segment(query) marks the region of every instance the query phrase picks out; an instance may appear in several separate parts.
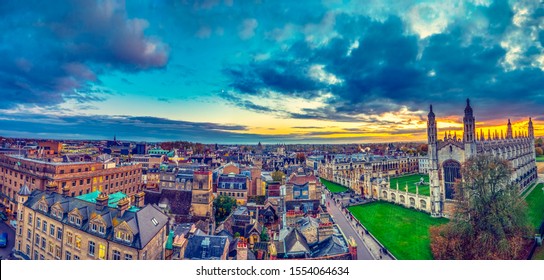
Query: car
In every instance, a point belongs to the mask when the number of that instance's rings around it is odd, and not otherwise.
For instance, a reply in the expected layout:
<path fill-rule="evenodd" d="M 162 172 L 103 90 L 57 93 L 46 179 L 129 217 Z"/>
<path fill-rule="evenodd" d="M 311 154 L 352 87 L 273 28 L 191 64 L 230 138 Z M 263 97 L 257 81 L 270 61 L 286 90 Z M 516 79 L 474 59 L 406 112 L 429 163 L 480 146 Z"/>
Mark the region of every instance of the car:
<path fill-rule="evenodd" d="M 0 247 L 6 247 L 8 242 L 8 234 L 4 232 L 0 234 Z"/>
<path fill-rule="evenodd" d="M 8 219 L 6 214 L 2 212 L 0 212 L 0 219 L 3 221 L 7 221 L 7 219 Z"/>

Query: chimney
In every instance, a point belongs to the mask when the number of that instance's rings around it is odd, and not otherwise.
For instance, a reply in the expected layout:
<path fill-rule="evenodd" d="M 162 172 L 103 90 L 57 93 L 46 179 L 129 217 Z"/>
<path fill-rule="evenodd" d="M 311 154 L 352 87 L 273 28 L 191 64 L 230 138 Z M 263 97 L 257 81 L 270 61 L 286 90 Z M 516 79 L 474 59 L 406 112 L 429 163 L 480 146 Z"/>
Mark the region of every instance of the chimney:
<path fill-rule="evenodd" d="M 141 208 L 145 207 L 144 206 L 144 201 L 145 193 L 142 191 L 135 195 L 135 206 Z"/>
<path fill-rule="evenodd" d="M 49 182 L 46 187 L 46 192 L 57 192 L 58 188 L 58 186 L 56 182 Z"/>
<path fill-rule="evenodd" d="M 62 195 L 65 196 L 69 196 L 70 189 L 71 188 L 67 185 L 63 187 L 62 190 Z"/>
<path fill-rule="evenodd" d="M 247 244 L 245 241 L 239 240 L 237 246 L 237 252 L 236 259 L 239 260 L 247 260 L 248 251 Z"/>
<path fill-rule="evenodd" d="M 129 197 L 126 197 L 120 200 L 119 201 L 117 205 L 118 215 L 119 219 L 120 218 L 124 215 L 125 211 L 127 211 L 128 210 L 130 206 L 130 202 L 128 198 Z"/>
<path fill-rule="evenodd" d="M 108 195 L 104 193 L 100 193 L 96 199 L 96 210 L 98 211 L 102 211 L 106 208 L 108 207 L 108 203 L 109 197 Z"/>

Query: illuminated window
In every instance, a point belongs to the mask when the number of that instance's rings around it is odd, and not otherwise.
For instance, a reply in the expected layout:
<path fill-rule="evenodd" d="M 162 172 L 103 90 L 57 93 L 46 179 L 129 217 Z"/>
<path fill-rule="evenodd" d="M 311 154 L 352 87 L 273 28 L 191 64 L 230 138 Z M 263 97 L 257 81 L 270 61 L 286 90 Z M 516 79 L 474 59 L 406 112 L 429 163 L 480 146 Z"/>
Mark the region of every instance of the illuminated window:
<path fill-rule="evenodd" d="M 75 235 L 75 245 L 76 249 L 81 249 L 81 237 L 77 235 Z"/>
<path fill-rule="evenodd" d="M 105 259 L 105 252 L 106 250 L 105 245 L 101 244 L 99 244 L 99 259 Z"/>
<path fill-rule="evenodd" d="M 67 243 L 68 245 L 72 245 L 73 241 L 73 236 L 71 232 L 67 232 Z"/>

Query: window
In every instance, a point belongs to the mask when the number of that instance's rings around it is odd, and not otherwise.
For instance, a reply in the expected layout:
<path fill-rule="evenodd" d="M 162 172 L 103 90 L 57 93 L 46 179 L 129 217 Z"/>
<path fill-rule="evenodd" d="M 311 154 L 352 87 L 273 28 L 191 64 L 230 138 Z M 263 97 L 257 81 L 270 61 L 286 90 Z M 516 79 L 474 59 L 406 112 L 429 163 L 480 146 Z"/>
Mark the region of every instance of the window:
<path fill-rule="evenodd" d="M 71 232 L 67 232 L 67 242 L 66 240 L 67 245 L 72 245 L 73 241 L 73 236 Z"/>
<path fill-rule="evenodd" d="M 42 236 L 41 243 L 41 249 L 45 250 L 46 248 L 46 239 L 43 237 Z"/>
<path fill-rule="evenodd" d="M 19 214 L 19 221 L 23 221 L 23 214 L 21 211 Z"/>
<path fill-rule="evenodd" d="M 81 224 L 81 219 L 80 218 L 76 218 L 76 225 L 80 226 Z"/>
<path fill-rule="evenodd" d="M 58 227 L 57 230 L 57 238 L 58 240 L 62 240 L 62 228 Z"/>
<path fill-rule="evenodd" d="M 116 238 L 120 240 L 126 239 L 125 238 L 125 233 L 121 231 L 117 231 Z"/>
<path fill-rule="evenodd" d="M 31 225 L 32 225 L 33 220 L 33 216 L 30 212 L 28 215 L 28 224 Z"/>
<path fill-rule="evenodd" d="M 125 254 L 125 260 L 132 260 L 132 255 L 130 254 Z"/>
<path fill-rule="evenodd" d="M 74 260 L 78 260 L 81 258 L 79 256 L 75 255 L 74 256 Z"/>
<path fill-rule="evenodd" d="M 113 250 L 113 260 L 120 260 L 120 252 L 116 250 Z"/>
<path fill-rule="evenodd" d="M 155 227 L 156 226 L 159 224 L 157 220 L 154 218 L 151 219 L 151 220 Z"/>
<path fill-rule="evenodd" d="M 55 257 L 56 259 L 60 259 L 61 257 L 61 250 L 60 246 L 56 246 L 55 249 Z"/>
<path fill-rule="evenodd" d="M 43 254 L 40 254 L 40 260 L 44 260 L 45 258 Z"/>
<path fill-rule="evenodd" d="M 43 226 L 42 225 L 42 230 L 45 234 L 47 231 L 47 222 L 44 220 L 42 224 Z"/>
<path fill-rule="evenodd" d="M 94 256 L 95 252 L 95 243 L 93 241 L 89 241 L 89 246 L 88 251 L 89 255 Z"/>
<path fill-rule="evenodd" d="M 50 235 L 54 237 L 55 235 L 55 227 L 52 223 L 50 226 Z"/>
<path fill-rule="evenodd" d="M 52 255 L 53 255 L 54 249 L 54 247 L 53 242 L 49 241 L 48 246 L 49 244 L 48 249 L 48 253 Z"/>
<path fill-rule="evenodd" d="M 37 232 L 36 234 L 35 241 L 35 246 L 38 247 L 40 243 L 40 236 Z"/>
<path fill-rule="evenodd" d="M 72 223 L 75 223 L 75 217 L 74 216 L 70 216 L 69 220 L 71 224 Z"/>
<path fill-rule="evenodd" d="M 99 229 L 99 233 L 104 234 L 105 234 L 105 227 L 104 226 L 100 226 Z"/>
<path fill-rule="evenodd" d="M 142 259 L 145 260 L 147 260 L 147 251 L 144 251 L 142 255 Z"/>
<path fill-rule="evenodd" d="M 32 231 L 29 229 L 27 229 L 27 240 L 31 240 L 32 235 Z"/>
<path fill-rule="evenodd" d="M 41 220 L 38 216 L 37 218 L 36 225 L 36 229 L 38 229 L 38 231 L 41 227 Z M 28 218 L 31 218 L 31 214 L 30 217 Z"/>
<path fill-rule="evenodd" d="M 30 246 L 28 243 L 26 246 L 26 255 L 30 256 Z"/>
<path fill-rule="evenodd" d="M 101 260 L 105 259 L 105 250 L 106 252 L 105 245 L 103 244 L 99 244 L 99 259 L 103 259 Z"/>
<path fill-rule="evenodd" d="M 94 232 L 98 231 L 97 230 L 97 225 L 93 223 L 91 225 L 91 230 Z"/>
<path fill-rule="evenodd" d="M 39 256 L 38 255 L 38 251 L 34 251 L 34 258 L 32 259 L 37 260 L 38 260 Z"/>
<path fill-rule="evenodd" d="M 81 249 L 81 237 L 77 235 L 75 235 L 75 245 L 76 249 L 80 249 L 79 250 Z"/>
<path fill-rule="evenodd" d="M 67 251 L 66 252 L 65 259 L 67 260 L 71 260 L 71 252 Z"/>

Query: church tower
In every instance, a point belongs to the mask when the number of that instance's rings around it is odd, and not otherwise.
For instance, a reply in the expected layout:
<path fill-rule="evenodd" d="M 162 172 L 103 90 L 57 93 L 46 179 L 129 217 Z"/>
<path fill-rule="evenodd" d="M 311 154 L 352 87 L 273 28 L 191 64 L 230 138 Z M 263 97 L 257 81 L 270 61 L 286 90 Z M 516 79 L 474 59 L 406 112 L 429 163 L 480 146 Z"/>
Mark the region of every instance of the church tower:
<path fill-rule="evenodd" d="M 463 135 L 465 147 L 465 160 L 476 154 L 475 134 L 475 120 L 472 109 L 470 105 L 470 100 L 468 99 L 466 100 L 467 104 L 464 111 L 465 115 L 463 119 L 464 127 L 464 135 Z"/>
<path fill-rule="evenodd" d="M 195 216 L 212 218 L 214 214 L 213 211 L 213 198 L 212 175 L 211 171 L 205 170 L 194 171 L 192 189 L 192 198 L 191 205 L 193 209 Z"/>
<path fill-rule="evenodd" d="M 437 126 L 435 115 L 433 111 L 432 105 L 430 105 L 430 111 L 428 115 L 427 129 L 428 139 L 428 154 L 430 166 L 429 172 L 429 176 L 431 192 L 431 215 L 438 218 L 441 214 L 441 199 L 439 183 L 438 157 Z"/>
<path fill-rule="evenodd" d="M 528 129 L 528 136 L 530 139 L 534 139 L 534 130 L 533 123 L 531 118 L 529 118 Z"/>

